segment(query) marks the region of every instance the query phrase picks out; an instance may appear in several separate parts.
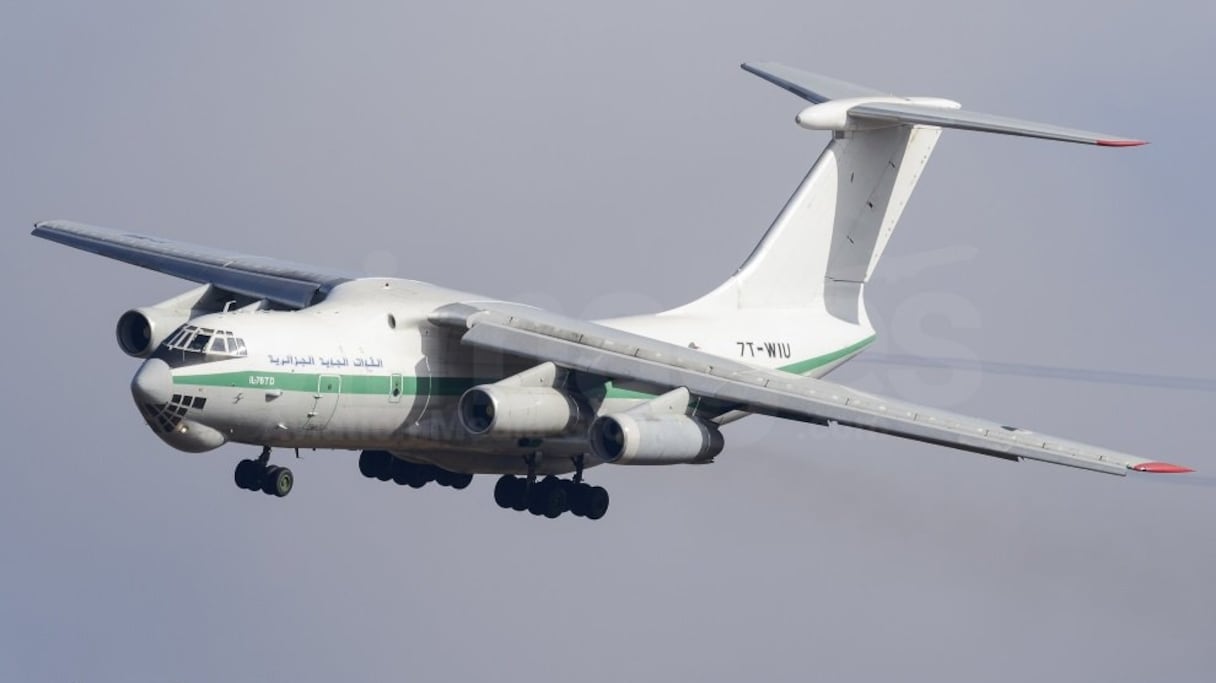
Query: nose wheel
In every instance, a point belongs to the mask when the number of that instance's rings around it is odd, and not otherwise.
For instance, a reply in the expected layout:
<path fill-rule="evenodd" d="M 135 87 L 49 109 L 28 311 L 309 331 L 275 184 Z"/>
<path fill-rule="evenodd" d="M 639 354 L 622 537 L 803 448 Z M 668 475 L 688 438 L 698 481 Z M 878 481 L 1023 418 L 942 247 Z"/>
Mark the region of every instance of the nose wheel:
<path fill-rule="evenodd" d="M 294 476 L 289 468 L 269 465 L 269 458 L 270 448 L 266 447 L 257 459 L 246 459 L 239 462 L 234 470 L 234 481 L 239 488 L 250 491 L 260 491 L 268 495 L 281 498 L 287 496 L 292 490 L 294 483 Z"/>

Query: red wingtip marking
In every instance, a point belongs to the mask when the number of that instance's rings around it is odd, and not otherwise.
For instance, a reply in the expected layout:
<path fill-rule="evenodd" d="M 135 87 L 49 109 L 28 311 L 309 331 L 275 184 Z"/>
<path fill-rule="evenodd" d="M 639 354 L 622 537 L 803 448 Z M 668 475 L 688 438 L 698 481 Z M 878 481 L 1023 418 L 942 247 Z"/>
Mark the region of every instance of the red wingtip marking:
<path fill-rule="evenodd" d="M 1187 473 L 1195 471 L 1185 467 L 1163 462 L 1149 462 L 1136 465 L 1131 468 L 1137 471 L 1153 473 Z"/>
<path fill-rule="evenodd" d="M 1095 142 L 1098 146 L 1116 147 L 1130 147 L 1146 145 L 1149 142 L 1141 140 L 1119 139 L 1100 139 Z"/>

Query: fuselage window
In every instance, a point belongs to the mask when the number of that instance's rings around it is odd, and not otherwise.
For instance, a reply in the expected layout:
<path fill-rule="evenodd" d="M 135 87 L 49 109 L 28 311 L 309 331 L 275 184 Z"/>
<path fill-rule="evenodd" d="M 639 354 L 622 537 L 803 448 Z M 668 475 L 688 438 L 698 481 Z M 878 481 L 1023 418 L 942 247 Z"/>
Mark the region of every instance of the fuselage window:
<path fill-rule="evenodd" d="M 243 357 L 247 355 L 247 353 L 244 341 L 240 338 L 234 338 L 230 340 L 229 349 L 229 353 L 233 355 Z"/>
<path fill-rule="evenodd" d="M 212 345 L 210 349 L 210 353 L 223 354 L 228 354 L 228 348 L 227 341 L 223 336 L 218 336 L 213 338 Z"/>

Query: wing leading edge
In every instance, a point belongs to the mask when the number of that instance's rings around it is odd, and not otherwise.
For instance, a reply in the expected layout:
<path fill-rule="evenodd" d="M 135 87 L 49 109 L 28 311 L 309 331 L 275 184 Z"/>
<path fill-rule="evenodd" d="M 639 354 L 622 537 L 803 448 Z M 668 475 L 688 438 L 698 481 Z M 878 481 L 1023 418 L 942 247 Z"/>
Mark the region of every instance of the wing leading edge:
<path fill-rule="evenodd" d="M 467 328 L 462 343 L 552 362 L 571 369 L 618 380 L 631 380 L 665 388 L 686 387 L 695 398 L 739 410 L 813 423 L 835 423 L 855 428 L 1011 460 L 1028 459 L 1122 476 L 1130 470 L 1149 472 L 1189 472 L 1187 468 L 869 394 L 823 380 L 758 368 L 690 349 L 513 304 L 480 303 L 451 305 L 437 310 L 430 319 L 437 324 Z"/>
<path fill-rule="evenodd" d="M 66 221 L 44 221 L 36 224 L 33 235 L 65 245 L 198 283 L 208 283 L 229 291 L 258 299 L 266 299 L 291 308 L 304 308 L 316 302 L 334 286 L 352 278 L 341 273 L 279 260 L 230 252 L 139 234 Z"/>

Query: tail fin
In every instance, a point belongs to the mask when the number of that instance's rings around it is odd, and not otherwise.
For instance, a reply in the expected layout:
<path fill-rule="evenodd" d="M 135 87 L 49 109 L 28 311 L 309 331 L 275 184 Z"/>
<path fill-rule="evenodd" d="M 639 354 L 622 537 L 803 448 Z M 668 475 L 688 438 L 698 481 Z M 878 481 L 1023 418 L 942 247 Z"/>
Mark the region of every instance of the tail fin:
<path fill-rule="evenodd" d="M 961 110 L 959 103 L 937 98 L 904 98 L 776 64 L 745 64 L 741 67 L 811 102 L 795 119 L 802 128 L 833 131 L 834 137 L 747 260 L 731 278 L 709 294 L 677 310 L 681 312 L 714 314 L 733 309 L 773 309 L 822 307 L 833 316 L 854 324 L 864 319 L 861 294 L 879 259 L 944 127 L 1110 146 L 1130 146 L 1145 144 L 1141 141 Z"/>

